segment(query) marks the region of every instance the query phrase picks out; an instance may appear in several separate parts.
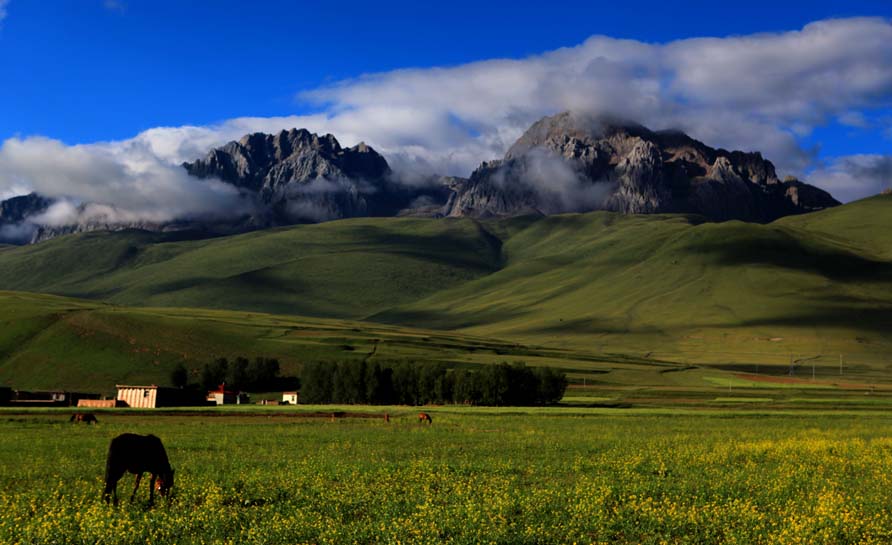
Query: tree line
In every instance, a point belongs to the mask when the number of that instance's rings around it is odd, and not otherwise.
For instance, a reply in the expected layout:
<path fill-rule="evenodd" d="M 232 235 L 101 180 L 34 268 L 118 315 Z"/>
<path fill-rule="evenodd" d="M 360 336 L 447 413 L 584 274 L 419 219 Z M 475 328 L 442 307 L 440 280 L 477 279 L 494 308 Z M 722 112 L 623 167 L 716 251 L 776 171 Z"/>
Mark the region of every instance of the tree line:
<path fill-rule="evenodd" d="M 184 388 L 200 388 L 206 390 L 214 390 L 224 383 L 228 390 L 258 392 L 288 389 L 297 389 L 299 385 L 296 377 L 280 377 L 280 365 L 278 359 L 260 357 L 250 360 L 245 357 L 238 357 L 231 361 L 226 358 L 218 358 L 202 368 L 198 383 L 190 383 L 188 370 L 181 363 L 171 372 L 171 381 L 175 387 Z"/>
<path fill-rule="evenodd" d="M 373 363 L 349 361 L 335 362 L 304 362 L 300 378 L 302 403 L 319 404 L 335 403 L 342 404 L 390 404 L 413 405 L 436 404 L 466 404 L 492 406 L 526 406 L 555 404 L 562 398 L 567 386 L 566 374 L 548 367 L 527 367 L 524 363 L 490 365 L 476 369 L 448 368 L 444 364 L 423 362 Z"/>

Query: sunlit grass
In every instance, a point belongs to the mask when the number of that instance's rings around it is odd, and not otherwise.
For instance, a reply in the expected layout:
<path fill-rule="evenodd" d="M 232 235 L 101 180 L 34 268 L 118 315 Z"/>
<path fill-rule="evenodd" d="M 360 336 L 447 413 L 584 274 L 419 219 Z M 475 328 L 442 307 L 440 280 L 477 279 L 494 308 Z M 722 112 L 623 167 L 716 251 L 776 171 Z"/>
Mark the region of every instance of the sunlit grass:
<path fill-rule="evenodd" d="M 522 415 L 471 410 L 434 412 L 434 426 L 418 425 L 408 408 L 391 420 L 297 418 L 249 413 L 222 417 L 155 416 L 101 414 L 99 426 L 73 426 L 57 413 L 9 414 L 0 421 L 0 543 L 594 543 L 639 544 L 686 543 L 793 544 L 888 543 L 892 530 L 887 494 L 892 478 L 892 419 L 885 416 L 744 417 L 722 412 L 715 416 L 535 411 Z M 177 473 L 176 498 L 169 504 L 145 505 L 145 487 L 139 502 L 111 508 L 100 501 L 105 454 L 109 439 L 125 430 L 161 436 Z M 122 480 L 119 492 L 126 499 L 131 481 Z"/>

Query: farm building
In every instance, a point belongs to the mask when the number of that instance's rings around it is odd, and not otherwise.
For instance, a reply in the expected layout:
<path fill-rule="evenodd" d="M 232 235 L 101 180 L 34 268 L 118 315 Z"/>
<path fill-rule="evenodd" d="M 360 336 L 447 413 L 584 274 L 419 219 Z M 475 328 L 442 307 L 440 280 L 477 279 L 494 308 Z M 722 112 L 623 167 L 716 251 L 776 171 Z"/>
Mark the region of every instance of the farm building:
<path fill-rule="evenodd" d="M 77 407 L 92 408 L 107 408 L 124 407 L 126 406 L 123 401 L 115 399 L 80 399 L 77 404 Z"/>
<path fill-rule="evenodd" d="M 293 391 L 295 392 L 283 392 L 282 403 L 285 404 L 290 404 L 294 405 L 298 404 L 299 400 L 299 392 Z"/>
<path fill-rule="evenodd" d="M 97 393 L 90 393 L 59 391 L 33 391 L 15 390 L 12 400 L 12 404 L 24 406 L 43 407 L 77 406 L 80 400 L 85 399 L 100 399 L 101 395 Z"/>
<path fill-rule="evenodd" d="M 206 400 L 217 405 L 232 404 L 245 404 L 249 402 L 248 393 L 231 391 L 225 389 L 225 384 L 221 384 L 218 389 L 209 391 Z"/>
<path fill-rule="evenodd" d="M 185 406 L 199 406 L 207 404 L 197 391 L 160 387 L 156 385 L 116 385 L 117 389 L 116 399 L 126 407 L 141 408 L 151 408 Z"/>

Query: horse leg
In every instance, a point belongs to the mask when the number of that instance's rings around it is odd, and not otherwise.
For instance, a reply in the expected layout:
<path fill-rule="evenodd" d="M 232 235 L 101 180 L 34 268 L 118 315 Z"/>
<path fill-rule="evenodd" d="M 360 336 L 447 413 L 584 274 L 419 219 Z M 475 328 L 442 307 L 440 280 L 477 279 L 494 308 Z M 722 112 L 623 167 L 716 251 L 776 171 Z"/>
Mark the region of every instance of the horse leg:
<path fill-rule="evenodd" d="M 109 476 L 106 480 L 105 491 L 104 489 L 103 499 L 107 504 L 112 497 L 114 501 L 114 505 L 118 505 L 118 500 L 116 492 L 118 479 L 121 477 L 116 478 Z"/>
<path fill-rule="evenodd" d="M 106 502 L 108 502 L 110 496 L 113 498 L 115 507 L 118 505 L 117 486 L 119 481 L 124 474 L 124 470 L 120 468 L 111 460 L 107 465 L 105 479 L 105 486 L 104 497 Z"/>
<path fill-rule="evenodd" d="M 132 502 L 134 501 L 138 488 L 139 487 L 142 475 L 143 474 L 140 473 L 136 474 L 135 482 L 135 486 L 132 494 L 130 500 Z"/>
<path fill-rule="evenodd" d="M 149 501 L 150 505 L 154 505 L 154 492 L 155 488 L 156 480 L 157 477 L 155 473 L 151 473 L 150 482 L 150 496 Z"/>

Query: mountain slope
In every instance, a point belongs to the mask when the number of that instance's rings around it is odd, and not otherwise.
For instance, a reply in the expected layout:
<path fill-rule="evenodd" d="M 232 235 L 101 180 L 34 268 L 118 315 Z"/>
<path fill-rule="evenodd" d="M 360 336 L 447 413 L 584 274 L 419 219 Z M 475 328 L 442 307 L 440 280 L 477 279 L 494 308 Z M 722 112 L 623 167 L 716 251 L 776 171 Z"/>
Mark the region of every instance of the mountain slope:
<path fill-rule="evenodd" d="M 102 299 L 123 304 L 245 309 L 341 318 L 359 318 L 603 354 L 715 365 L 774 365 L 779 373 L 812 357 L 825 366 L 837 366 L 840 353 L 874 366 L 892 349 L 892 224 L 892 197 L 883 196 L 764 225 L 738 222 L 708 223 L 696 215 L 625 215 L 608 212 L 473 221 L 400 218 L 366 218 L 292 227 L 199 241 L 165 241 L 164 235 L 129 232 L 73 235 L 35 246 L 0 249 L 0 289 L 42 291 Z"/>
<path fill-rule="evenodd" d="M 614 358 L 605 360 L 589 354 L 521 345 L 517 343 L 456 334 L 361 322 L 242 312 L 183 308 L 132 308 L 47 295 L 0 291 L 0 385 L 12 385 L 20 389 L 63 389 L 114 394 L 115 383 L 170 384 L 170 372 L 182 363 L 197 383 L 204 365 L 218 357 L 273 357 L 279 359 L 284 377 L 299 374 L 302 362 L 366 361 L 384 363 L 426 361 L 455 366 L 474 366 L 522 360 L 530 365 L 559 367 L 572 372 L 595 373 L 604 380 L 625 384 L 630 381 L 659 382 L 662 371 L 678 368 L 670 364 Z M 677 381 L 703 382 L 701 372 L 676 373 Z"/>
<path fill-rule="evenodd" d="M 120 304 L 240 309 L 305 315 L 359 318 L 490 273 L 498 267 L 500 243 L 471 220 L 428 221 L 409 218 L 396 218 L 385 221 L 362 219 L 253 232 L 238 236 L 192 241 L 176 241 L 175 235 L 131 231 L 112 233 L 86 233 L 62 237 L 36 245 L 6 249 L 0 256 L 0 285 L 5 289 L 32 291 L 101 299 Z"/>
<path fill-rule="evenodd" d="M 828 362 L 837 361 L 840 353 L 858 353 L 869 359 L 878 359 L 892 346 L 886 332 L 892 331 L 892 269 L 887 219 L 892 216 L 892 197 L 879 197 L 816 214 L 765 225 L 732 222 L 713 224 L 682 216 L 621 216 L 605 212 L 543 218 L 512 236 L 503 246 L 505 264 L 501 271 L 377 316 L 373 319 L 407 323 L 603 352 L 642 354 L 678 361 L 711 362 L 772 362 L 782 366 L 798 354 L 821 355 Z"/>

